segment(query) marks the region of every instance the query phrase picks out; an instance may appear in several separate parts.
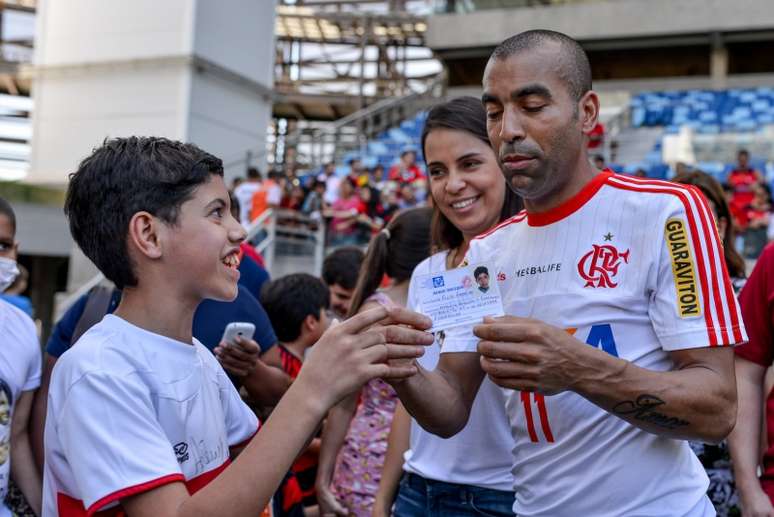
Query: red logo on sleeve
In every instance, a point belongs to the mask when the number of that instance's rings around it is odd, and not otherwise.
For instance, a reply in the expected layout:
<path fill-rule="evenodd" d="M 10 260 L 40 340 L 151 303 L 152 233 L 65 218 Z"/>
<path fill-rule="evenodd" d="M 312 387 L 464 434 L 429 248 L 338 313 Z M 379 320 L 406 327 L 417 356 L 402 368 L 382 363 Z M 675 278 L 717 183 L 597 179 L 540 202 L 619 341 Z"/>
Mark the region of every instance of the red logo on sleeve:
<path fill-rule="evenodd" d="M 612 281 L 618 273 L 621 263 L 628 263 L 630 250 L 628 249 L 624 252 L 619 252 L 618 249 L 611 245 L 599 245 L 593 244 L 593 249 L 584 255 L 580 260 L 578 264 L 578 271 L 580 275 L 587 283 L 583 287 L 602 288 L 615 288 L 618 284 Z"/>

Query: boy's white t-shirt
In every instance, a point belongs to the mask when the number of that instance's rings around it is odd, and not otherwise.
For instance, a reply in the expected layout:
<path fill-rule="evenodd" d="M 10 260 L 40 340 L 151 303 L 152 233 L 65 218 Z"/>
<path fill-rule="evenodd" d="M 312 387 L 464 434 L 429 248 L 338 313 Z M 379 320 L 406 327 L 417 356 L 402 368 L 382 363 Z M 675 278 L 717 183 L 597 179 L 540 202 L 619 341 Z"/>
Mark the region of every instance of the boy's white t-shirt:
<path fill-rule="evenodd" d="M 259 423 L 252 411 L 247 407 L 213 355 L 195 339 L 192 346 L 139 328 L 114 315 L 109 315 L 84 334 L 73 347 L 59 358 L 52 374 L 46 418 L 43 511 L 46 516 L 85 516 L 118 505 L 122 498 L 147 491 L 167 483 L 182 481 L 192 494 L 214 479 L 229 463 L 229 448 L 245 443 L 256 433 Z"/>
<path fill-rule="evenodd" d="M 580 193 L 552 211 L 539 214 L 522 213 L 472 241 L 466 260 L 470 264 L 490 261 L 501 290 L 505 314 L 539 320 L 569 332 L 579 340 L 648 370 L 667 371 L 674 367 L 668 352 L 686 349 L 732 345 L 747 340 L 741 316 L 725 267 L 722 250 L 709 206 L 696 188 L 659 181 L 648 181 L 606 173 L 598 174 Z M 513 453 L 516 500 L 513 512 L 522 517 L 553 517 L 588 515 L 599 517 L 635 516 L 704 516 L 715 514 L 706 493 L 708 482 L 704 469 L 686 442 L 651 434 L 606 411 L 572 391 L 550 396 L 504 389 L 515 446 Z M 442 352 L 476 351 L 478 341 L 470 327 L 459 327 L 448 334 Z M 621 410 L 645 419 L 657 418 L 658 402 L 644 394 L 640 399 L 619 404 Z"/>
<path fill-rule="evenodd" d="M 511 451 L 514 444 L 505 410 L 505 396 L 501 389 L 485 377 L 474 401 L 468 422 L 464 429 L 451 438 L 443 439 L 424 430 L 415 420 L 411 419 L 410 448 L 404 455 L 404 470 L 432 480 L 475 486 L 504 491 L 512 491 L 513 485 Z M 415 268 L 410 284 L 407 307 L 412 310 L 420 310 L 418 298 L 416 277 L 446 270 L 447 251 L 443 251 L 428 258 Z M 434 370 L 440 356 L 439 336 L 436 336 L 436 342 L 425 350 L 425 354 L 417 361 L 424 369 Z"/>
<path fill-rule="evenodd" d="M 0 349 L 0 517 L 11 517 L 12 513 L 4 503 L 10 475 L 11 424 L 16 403 L 23 392 L 34 390 L 39 387 L 41 376 L 41 352 L 34 323 L 28 315 L 5 301 L 0 300 L 0 334 L 3 343 Z"/>

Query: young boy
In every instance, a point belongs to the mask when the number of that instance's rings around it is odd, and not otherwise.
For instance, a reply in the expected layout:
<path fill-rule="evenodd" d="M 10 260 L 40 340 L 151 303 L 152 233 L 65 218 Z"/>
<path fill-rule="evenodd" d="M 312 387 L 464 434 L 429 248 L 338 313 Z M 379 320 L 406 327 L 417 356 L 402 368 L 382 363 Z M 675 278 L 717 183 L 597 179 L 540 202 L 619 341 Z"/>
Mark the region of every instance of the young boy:
<path fill-rule="evenodd" d="M 213 356 L 192 337 L 192 319 L 197 305 L 205 298 L 232 300 L 237 292 L 238 249 L 246 233 L 230 213 L 221 161 L 195 146 L 153 137 L 131 137 L 108 140 L 80 164 L 70 181 L 65 206 L 74 239 L 84 252 L 123 293 L 119 308 L 83 335 L 58 361 L 51 380 L 45 434 L 44 515 L 112 515 L 176 517 L 256 515 L 263 509 L 286 471 L 331 405 L 372 377 L 408 377 L 417 370 L 386 359 L 421 355 L 422 346 L 405 347 L 411 352 L 402 354 L 400 344 L 428 345 L 433 339 L 419 329 L 430 327 L 425 317 L 406 311 L 375 311 L 332 328 L 317 344 L 329 353 L 315 355 L 275 410 L 274 415 L 233 464 L 229 460 L 259 427 L 256 418 L 245 406 Z M 390 325 L 364 331 L 372 322 L 386 320 Z"/>
<path fill-rule="evenodd" d="M 261 300 L 278 338 L 278 345 L 265 353 L 264 360 L 268 365 L 279 367 L 295 380 L 300 373 L 307 351 L 317 342 L 328 327 L 330 323 L 327 313 L 330 305 L 329 290 L 321 280 L 309 274 L 299 273 L 284 276 L 265 285 L 261 295 Z M 292 470 L 300 486 L 304 506 L 313 506 L 317 504 L 315 486 L 320 443 L 318 438 L 314 438 L 304 453 L 293 463 Z"/>

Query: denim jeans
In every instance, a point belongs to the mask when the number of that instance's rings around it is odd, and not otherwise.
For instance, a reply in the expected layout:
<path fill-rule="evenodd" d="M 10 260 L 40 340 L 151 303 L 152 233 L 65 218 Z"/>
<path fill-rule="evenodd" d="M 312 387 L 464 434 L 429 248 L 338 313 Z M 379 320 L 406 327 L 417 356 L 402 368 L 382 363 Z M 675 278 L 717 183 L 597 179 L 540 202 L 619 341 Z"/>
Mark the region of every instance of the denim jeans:
<path fill-rule="evenodd" d="M 514 502 L 514 493 L 510 492 L 465 485 L 455 484 L 431 480 L 409 473 L 404 473 L 401 480 L 393 511 L 394 517 L 459 517 L 482 516 L 513 517 L 512 507 Z"/>

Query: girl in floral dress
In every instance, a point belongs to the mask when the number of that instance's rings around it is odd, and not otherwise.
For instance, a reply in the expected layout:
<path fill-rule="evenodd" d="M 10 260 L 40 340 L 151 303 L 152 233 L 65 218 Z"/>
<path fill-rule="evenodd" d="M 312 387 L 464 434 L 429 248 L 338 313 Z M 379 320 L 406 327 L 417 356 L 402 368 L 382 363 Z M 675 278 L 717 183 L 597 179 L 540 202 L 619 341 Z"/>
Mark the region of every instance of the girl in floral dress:
<path fill-rule="evenodd" d="M 365 385 L 361 392 L 345 399 L 329 412 L 322 438 L 316 488 L 321 515 L 339 515 L 370 516 L 378 487 L 387 446 L 387 440 L 398 396 L 387 383 L 377 379 Z M 430 234 L 431 210 L 427 208 L 416 208 L 399 213 L 387 226 L 372 238 L 367 255 L 362 265 L 350 312 L 350 316 L 379 304 L 386 306 L 405 306 L 409 281 L 414 267 L 430 255 Z M 382 291 L 377 290 L 385 275 L 391 280 L 391 286 Z"/>

